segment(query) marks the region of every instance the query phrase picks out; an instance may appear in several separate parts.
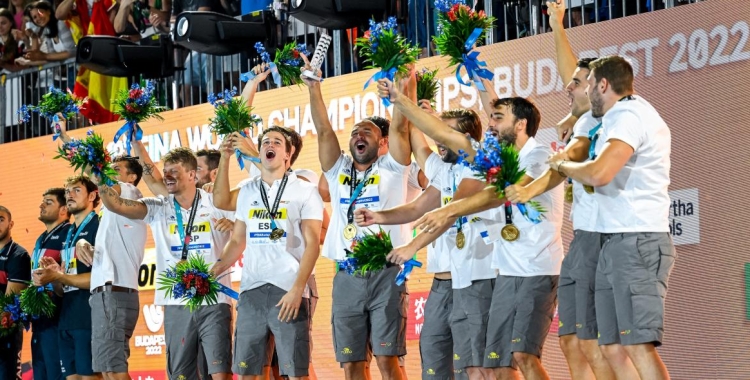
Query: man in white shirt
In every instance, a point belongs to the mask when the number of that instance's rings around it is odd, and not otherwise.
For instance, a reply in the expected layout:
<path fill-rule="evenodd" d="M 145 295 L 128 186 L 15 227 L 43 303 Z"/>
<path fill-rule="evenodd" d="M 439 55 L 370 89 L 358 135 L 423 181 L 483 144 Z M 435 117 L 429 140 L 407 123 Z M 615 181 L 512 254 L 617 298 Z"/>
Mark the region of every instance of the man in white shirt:
<path fill-rule="evenodd" d="M 603 338 L 618 337 L 617 342 L 599 340 L 603 352 L 616 372 L 618 363 L 609 359 L 609 350 L 621 343 L 625 348 L 642 379 L 668 379 L 669 375 L 655 348 L 661 344 L 663 333 L 664 304 L 669 276 L 675 260 L 675 252 L 669 231 L 668 213 L 671 201 L 668 194 L 671 145 L 670 129 L 654 108 L 640 96 L 634 96 L 632 67 L 623 57 L 609 56 L 591 62 L 588 80 L 588 91 L 593 117 L 602 117 L 603 132 L 595 148 L 596 159 L 582 163 L 568 161 L 562 152 L 549 158 L 550 169 L 577 181 L 594 187 L 598 213 L 595 231 L 601 233 L 604 240 L 596 275 L 596 298 L 597 322 Z"/>
<path fill-rule="evenodd" d="M 221 260 L 214 265 L 214 270 L 220 273 L 231 267 L 244 252 L 240 301 L 237 306 L 238 316 L 235 332 L 234 372 L 244 379 L 262 375 L 269 364 L 269 345 L 274 344 L 278 355 L 281 374 L 293 379 L 307 379 L 310 353 L 309 336 L 309 290 L 306 285 L 319 254 L 319 236 L 323 213 L 323 204 L 315 185 L 299 179 L 286 169 L 292 153 L 291 142 L 282 127 L 272 127 L 264 130 L 260 137 L 261 175 L 252 179 L 241 188 L 238 200 L 233 236 L 225 248 Z M 222 161 L 228 161 L 232 156 L 233 148 L 222 149 Z"/>
<path fill-rule="evenodd" d="M 163 157 L 164 167 L 163 181 L 169 195 L 135 201 L 123 198 L 105 186 L 100 188 L 105 206 L 110 211 L 131 219 L 145 220 L 151 227 L 156 247 L 157 260 L 156 269 L 160 274 L 171 266 L 191 255 L 201 255 L 207 263 L 211 264 L 217 261 L 230 235 L 232 214 L 213 207 L 211 194 L 195 187 L 197 160 L 191 149 L 181 147 L 172 150 Z M 214 380 L 231 378 L 231 311 L 229 298 L 223 294 L 218 294 L 218 304 L 201 306 L 191 313 L 183 301 L 165 297 L 165 292 L 157 288 L 155 295 L 155 304 L 165 306 L 165 334 L 167 346 L 167 370 L 169 378 L 195 378 L 197 371 L 196 359 L 199 343 L 207 357 L 208 371 Z M 231 286 L 229 276 L 224 276 L 219 280 L 227 287 Z"/>
<path fill-rule="evenodd" d="M 367 118 L 354 125 L 349 142 L 350 157 L 342 152 L 337 136 L 330 123 L 322 95 L 320 82 L 305 80 L 310 92 L 311 111 L 318 138 L 319 156 L 323 172 L 328 180 L 332 206 L 331 222 L 324 242 L 323 255 L 335 261 L 344 260 L 354 238 L 363 236 L 364 231 L 354 225 L 354 212 L 356 208 L 365 207 L 376 210 L 395 207 L 405 203 L 407 171 L 410 159 L 407 124 L 398 111 L 394 114 L 392 132 L 388 133 L 390 122 L 378 117 Z M 402 379 L 397 358 L 406 354 L 404 305 L 406 290 L 404 285 L 396 285 L 395 280 L 400 268 L 392 266 L 362 275 L 350 275 L 340 270 L 334 278 L 332 319 L 337 362 L 343 363 L 346 379 L 361 379 L 365 376 L 368 347 L 370 342 L 383 379 Z M 383 226 L 395 245 L 401 245 L 410 238 L 410 229 L 405 226 Z M 378 150 L 389 144 L 389 153 L 378 157 Z"/>
<path fill-rule="evenodd" d="M 556 291 L 563 252 L 560 231 L 562 223 L 562 187 L 534 198 L 546 209 L 546 219 L 537 225 L 522 217 L 516 206 L 497 196 L 494 187 L 488 187 L 467 198 L 461 199 L 426 214 L 415 224 L 427 234 L 438 235 L 448 230 L 458 217 L 489 210 L 483 217 L 500 223 L 487 225 L 488 242 L 495 242 L 492 267 L 499 270 L 492 298 L 483 367 L 495 369 L 495 375 L 499 378 L 515 375 L 513 368 L 519 367 L 526 378 L 545 379 L 549 377 L 541 364 L 540 355 L 555 309 Z M 527 172 L 521 182 L 526 183 L 543 174 L 545 161 L 550 149 L 537 143 L 534 137 L 540 124 L 540 113 L 534 104 L 520 97 L 489 100 L 488 93 L 480 93 L 491 116 L 489 130 L 504 141 L 515 145 L 519 152 L 520 164 Z M 414 125 L 430 137 L 453 150 L 466 152 L 470 161 L 479 146 L 454 130 L 431 123 L 387 80 L 381 80 L 378 89 L 382 97 L 388 97 L 409 119 Z M 502 223 L 516 227 L 520 234 L 515 241 L 499 240 Z M 533 300 L 528 303 L 519 300 Z"/>
<path fill-rule="evenodd" d="M 484 243 L 480 234 L 484 225 L 480 218 L 470 216 L 457 223 L 448 231 L 437 238 L 428 254 L 427 272 L 435 275 L 424 313 L 424 324 L 420 337 L 420 347 L 423 378 L 454 378 L 454 369 L 459 373 L 466 372 L 470 378 L 482 378 L 482 362 L 485 345 L 486 325 L 496 272 L 491 267 L 491 246 Z M 356 221 L 362 227 L 378 224 L 408 224 L 416 220 L 426 212 L 445 205 L 453 199 L 467 196 L 484 188 L 484 184 L 466 167 L 457 164 L 458 154 L 438 143 L 438 153 L 433 153 L 420 130 L 412 129 L 410 133 L 411 147 L 417 162 L 422 166 L 430 181 L 429 187 L 410 203 L 384 211 L 372 211 L 365 208 L 358 209 L 355 214 Z M 455 109 L 443 112 L 439 119 L 433 118 L 432 122 L 444 123 L 462 134 L 468 134 L 475 139 L 482 139 L 482 126 L 478 115 L 472 110 Z M 420 234 L 408 244 L 394 248 L 391 260 L 398 263 L 409 260 L 412 254 L 432 242 Z"/>

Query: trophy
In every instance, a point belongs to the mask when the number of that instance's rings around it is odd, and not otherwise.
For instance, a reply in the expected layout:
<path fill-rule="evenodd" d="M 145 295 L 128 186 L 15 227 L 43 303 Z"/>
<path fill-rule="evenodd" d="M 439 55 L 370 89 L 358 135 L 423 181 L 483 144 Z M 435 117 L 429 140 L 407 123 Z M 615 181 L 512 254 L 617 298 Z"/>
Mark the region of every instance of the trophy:
<path fill-rule="evenodd" d="M 319 40 L 312 58 L 310 61 L 311 70 L 304 70 L 301 74 L 302 77 L 305 78 L 321 81 L 322 79 L 316 75 L 318 71 L 322 65 L 326 54 L 329 47 L 332 41 L 332 37 L 327 34 L 324 29 L 320 36 Z"/>

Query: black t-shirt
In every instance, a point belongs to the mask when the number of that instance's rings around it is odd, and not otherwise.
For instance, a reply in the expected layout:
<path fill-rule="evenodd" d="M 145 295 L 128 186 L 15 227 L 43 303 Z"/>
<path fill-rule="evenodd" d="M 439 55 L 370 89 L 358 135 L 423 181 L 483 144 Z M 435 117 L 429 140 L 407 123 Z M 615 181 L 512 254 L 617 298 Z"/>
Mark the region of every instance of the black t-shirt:
<path fill-rule="evenodd" d="M 63 330 L 91 329 L 91 311 L 89 303 L 90 289 L 77 289 L 64 293 L 60 318 L 59 320 L 58 329 Z M 75 225 L 71 226 L 71 231 L 65 236 L 70 236 L 71 241 L 66 243 L 63 248 L 72 247 L 73 251 L 71 262 L 65 268 L 75 268 L 75 274 L 91 273 L 91 266 L 86 265 L 79 261 L 75 257 L 75 243 L 80 240 L 85 240 L 94 246 L 99 225 L 99 219 L 95 214 L 78 234 L 79 226 Z M 70 273 L 71 269 L 66 271 Z"/>
<path fill-rule="evenodd" d="M 32 254 L 31 259 L 31 264 L 32 270 L 39 265 L 38 260 L 42 257 L 51 257 L 59 264 L 61 264 L 61 257 L 63 247 L 70 225 L 67 221 L 58 225 L 49 232 L 45 231 L 40 235 L 35 244 L 35 250 Z M 47 317 L 43 316 L 33 321 L 32 326 L 33 330 L 57 325 L 59 318 L 62 305 L 62 298 L 51 292 L 53 301 L 56 304 L 55 313 L 52 317 Z M 38 257 L 35 257 L 36 253 L 36 246 L 39 247 Z M 33 262 L 36 258 L 37 262 Z"/>
<path fill-rule="evenodd" d="M 26 250 L 11 239 L 0 251 L 0 293 L 5 294 L 9 282 L 28 283 L 31 279 L 30 256 Z"/>

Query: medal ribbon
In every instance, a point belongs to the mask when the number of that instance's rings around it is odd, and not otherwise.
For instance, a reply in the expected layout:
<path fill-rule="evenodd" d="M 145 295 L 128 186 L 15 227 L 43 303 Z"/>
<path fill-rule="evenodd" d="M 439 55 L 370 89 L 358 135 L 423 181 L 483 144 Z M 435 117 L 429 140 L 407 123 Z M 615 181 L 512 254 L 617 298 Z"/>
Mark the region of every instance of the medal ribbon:
<path fill-rule="evenodd" d="M 506 202 L 505 205 L 505 211 L 506 225 L 511 225 L 513 224 L 512 217 L 512 203 L 510 202 Z"/>
<path fill-rule="evenodd" d="M 34 250 L 32 254 L 32 270 L 38 269 L 40 260 L 42 255 L 42 250 L 41 248 L 57 230 L 64 226 L 68 225 L 67 221 L 61 223 L 54 228 L 48 232 L 45 231 L 36 241 Z"/>
<path fill-rule="evenodd" d="M 196 189 L 196 194 L 191 208 L 187 226 L 183 226 L 181 207 L 175 197 L 173 200 L 177 222 L 176 228 L 178 232 L 183 245 L 182 244 L 181 260 L 187 260 L 188 254 L 188 248 L 191 238 L 195 215 L 197 214 L 198 204 L 200 200 L 200 191 Z M 187 229 L 187 232 L 184 230 Z"/>
<path fill-rule="evenodd" d="M 452 197 L 453 199 L 457 190 L 457 188 L 455 174 L 453 171 L 455 164 L 451 166 L 450 173 L 451 176 L 453 181 L 452 184 L 452 188 L 453 192 Z M 457 233 L 462 233 L 463 217 L 458 217 L 457 221 L 456 219 L 455 225 L 457 229 Z"/>
<path fill-rule="evenodd" d="M 357 172 L 354 166 L 354 163 L 352 163 L 351 171 L 350 192 L 351 196 L 347 213 L 347 223 L 352 224 L 354 220 L 354 208 L 356 201 L 366 185 L 368 178 L 369 174 L 372 169 L 372 165 L 365 171 L 364 176 L 361 182 L 357 183 Z"/>
<path fill-rule="evenodd" d="M 278 229 L 275 220 L 275 216 L 278 210 L 279 204 L 288 180 L 288 175 L 287 177 L 286 172 L 283 178 L 282 178 L 280 186 L 277 192 L 275 200 L 273 205 L 273 209 L 269 208 L 268 198 L 263 181 L 261 180 L 260 186 L 261 196 L 264 206 L 269 213 L 269 217 L 271 221 L 271 227 L 272 231 Z"/>
<path fill-rule="evenodd" d="M 87 216 L 79 226 L 72 226 L 69 230 L 65 241 L 63 247 L 63 262 L 64 270 L 66 270 L 71 260 L 73 255 L 73 251 L 72 249 L 77 241 L 80 233 L 87 225 L 96 214 L 96 213 L 92 211 Z M 73 230 L 75 230 L 75 235 L 73 235 Z M 73 237 L 71 240 L 71 235 Z"/>
<path fill-rule="evenodd" d="M 595 151 L 596 143 L 601 134 L 602 123 L 600 122 L 599 124 L 590 130 L 588 137 L 590 139 L 589 156 L 589 160 L 593 160 L 597 157 Z M 628 95 L 618 100 L 618 101 L 629 100 L 636 100 L 632 95 Z"/>

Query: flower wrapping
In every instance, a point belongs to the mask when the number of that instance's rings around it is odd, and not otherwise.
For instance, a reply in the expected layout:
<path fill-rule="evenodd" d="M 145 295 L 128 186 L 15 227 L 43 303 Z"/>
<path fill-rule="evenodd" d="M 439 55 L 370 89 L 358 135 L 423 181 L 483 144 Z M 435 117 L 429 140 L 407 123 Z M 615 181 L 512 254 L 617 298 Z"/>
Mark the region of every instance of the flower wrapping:
<path fill-rule="evenodd" d="M 23 105 L 17 112 L 21 121 L 25 123 L 30 121 L 31 116 L 31 112 L 35 112 L 52 121 L 52 126 L 55 131 L 53 135 L 53 141 L 57 139 L 60 135 L 59 117 L 57 113 L 61 113 L 66 118 L 71 118 L 78 113 L 87 101 L 87 98 L 81 99 L 77 98 L 71 91 L 66 91 L 50 86 L 49 92 L 42 96 L 41 100 L 37 106 L 27 105 Z"/>
<path fill-rule="evenodd" d="M 126 149 L 129 156 L 131 149 L 131 140 L 141 141 L 143 134 L 142 130 L 138 124 L 152 117 L 163 122 L 164 118 L 158 114 L 167 108 L 158 105 L 158 101 L 154 95 L 155 87 L 153 81 L 146 81 L 144 87 L 137 83 L 133 84 L 130 89 L 123 89 L 117 95 L 114 102 L 114 113 L 127 122 L 116 133 L 114 137 L 115 144 L 119 140 L 121 136 L 125 136 L 126 140 Z"/>
<path fill-rule="evenodd" d="M 237 300 L 239 296 L 236 291 L 227 287 L 219 282 L 219 278 L 210 272 L 209 266 L 201 255 L 190 255 L 186 261 L 181 261 L 170 267 L 164 272 L 159 275 L 159 290 L 166 291 L 166 296 L 174 299 L 186 301 L 186 304 L 192 313 L 197 307 L 201 306 L 204 302 L 208 305 L 216 304 L 218 301 L 218 293 L 221 292 Z"/>
<path fill-rule="evenodd" d="M 264 63 L 268 64 L 274 84 L 278 87 L 287 86 L 294 84 L 298 85 L 302 83 L 301 76 L 301 70 L 304 64 L 301 54 L 308 56 L 310 55 L 305 44 L 297 44 L 293 42 L 288 43 L 280 49 L 277 49 L 273 61 L 270 56 L 265 47 L 261 42 L 257 42 L 254 46 Z M 240 80 L 246 82 L 253 79 L 255 75 L 251 71 L 241 74 Z"/>
<path fill-rule="evenodd" d="M 359 54 L 364 60 L 367 69 L 381 69 L 374 75 L 364 84 L 364 90 L 372 83 L 382 79 L 394 80 L 396 74 L 408 74 L 408 65 L 417 61 L 421 49 L 411 43 L 397 32 L 397 23 L 395 17 L 389 17 L 386 21 L 378 23 L 373 19 L 370 20 L 370 27 L 361 38 L 356 39 L 356 46 L 359 50 Z M 383 102 L 386 106 L 390 106 L 390 101 L 384 97 Z"/>
<path fill-rule="evenodd" d="M 246 129 L 252 129 L 261 122 L 260 118 L 256 115 L 251 113 L 253 108 L 247 105 L 247 102 L 241 97 L 235 99 L 236 91 L 236 87 L 231 90 L 226 90 L 222 93 L 209 95 L 208 100 L 214 107 L 215 117 L 210 119 L 211 127 L 211 131 L 222 137 L 229 135 L 234 132 L 240 133 L 243 137 L 247 137 Z M 234 150 L 240 167 L 244 171 L 244 159 L 260 162 L 257 158 L 244 155 L 237 149 Z"/>
<path fill-rule="evenodd" d="M 50 294 L 44 286 L 34 286 L 33 283 L 29 282 L 27 288 L 22 291 L 20 295 L 20 302 L 21 310 L 33 319 L 36 319 L 42 316 L 49 317 L 53 317 L 56 306 L 52 299 Z"/>
<path fill-rule="evenodd" d="M 488 185 L 494 186 L 499 197 L 504 197 L 504 189 L 508 186 L 519 182 L 525 174 L 525 169 L 521 168 L 518 150 L 511 144 L 500 141 L 488 131 L 476 153 L 472 163 L 467 160 L 468 155 L 463 151 L 459 151 L 459 163 L 470 168 L 479 177 L 483 178 Z M 516 204 L 522 215 L 533 223 L 540 223 L 546 211 L 538 202 L 531 201 L 524 204 Z"/>
<path fill-rule="evenodd" d="M 492 72 L 485 68 L 487 63 L 478 60 L 479 52 L 473 50 L 474 45 L 481 45 L 495 20 L 493 17 L 488 17 L 484 11 L 475 12 L 464 0 L 435 0 L 435 7 L 438 12 L 438 32 L 433 40 L 439 53 L 448 56 L 450 60 L 449 66 L 459 65 L 456 69 L 456 79 L 463 85 L 467 85 L 460 74 L 461 68 L 465 68 L 469 77 L 481 91 L 485 90 L 479 78 L 492 79 Z"/>
<path fill-rule="evenodd" d="M 101 136 L 89 130 L 86 137 L 82 140 L 72 139 L 58 148 L 58 155 L 53 159 L 63 159 L 69 162 L 71 167 L 75 170 L 84 172 L 86 168 L 90 168 L 92 174 L 99 178 L 99 184 L 105 184 L 110 187 L 116 183 L 114 179 L 117 174 L 112 167 L 112 161 L 109 153 L 104 147 L 103 140 Z"/>
<path fill-rule="evenodd" d="M 28 324 L 29 318 L 27 314 L 22 311 L 19 294 L 9 294 L 0 296 L 0 337 L 4 338 L 12 335 L 22 328 L 28 328 Z"/>

